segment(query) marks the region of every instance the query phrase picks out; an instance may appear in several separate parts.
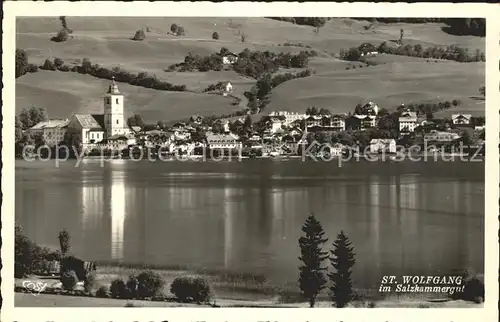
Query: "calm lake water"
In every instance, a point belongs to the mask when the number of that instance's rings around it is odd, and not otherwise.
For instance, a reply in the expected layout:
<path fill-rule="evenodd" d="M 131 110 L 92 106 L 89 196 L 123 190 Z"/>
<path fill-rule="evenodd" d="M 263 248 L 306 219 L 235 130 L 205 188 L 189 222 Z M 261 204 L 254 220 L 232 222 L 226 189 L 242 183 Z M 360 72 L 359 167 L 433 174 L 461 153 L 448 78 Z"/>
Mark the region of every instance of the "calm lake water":
<path fill-rule="evenodd" d="M 56 168 L 53 162 L 36 162 L 16 161 L 16 222 L 22 225 L 27 236 L 43 246 L 58 247 L 57 233 L 64 228 L 70 232 L 72 252 L 87 260 L 107 260 L 164 265 L 186 265 L 234 270 L 262 274 L 278 284 L 297 281 L 299 248 L 297 242 L 305 218 L 312 212 L 321 221 L 330 239 L 328 246 L 342 228 L 354 243 L 357 262 L 354 269 L 355 285 L 359 287 L 378 287 L 382 275 L 437 274 L 468 268 L 482 272 L 484 259 L 484 163 L 436 162 L 373 163 L 351 162 L 339 168 L 336 163 L 260 160 L 245 160 L 241 162 L 136 162 L 119 160 L 103 163 L 90 160 L 75 168 L 76 161 L 68 161 Z"/>

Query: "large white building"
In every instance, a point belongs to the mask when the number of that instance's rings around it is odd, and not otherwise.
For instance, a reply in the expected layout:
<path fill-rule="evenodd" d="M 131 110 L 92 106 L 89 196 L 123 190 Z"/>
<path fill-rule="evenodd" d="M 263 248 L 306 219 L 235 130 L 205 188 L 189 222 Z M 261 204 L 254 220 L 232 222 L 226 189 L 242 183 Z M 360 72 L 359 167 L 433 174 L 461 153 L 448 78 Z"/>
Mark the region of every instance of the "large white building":
<path fill-rule="evenodd" d="M 126 123 L 124 115 L 124 97 L 120 92 L 116 84 L 114 78 L 109 87 L 107 92 L 103 97 L 103 114 L 74 114 L 71 119 L 68 126 L 68 133 L 79 140 L 84 148 L 92 148 L 93 146 L 104 145 L 111 147 L 119 148 L 116 143 L 117 139 L 126 142 L 125 137 L 129 136 L 131 132 Z"/>
<path fill-rule="evenodd" d="M 290 126 L 293 122 L 304 119 L 308 116 L 305 114 L 295 112 L 281 111 L 274 112 L 274 111 L 268 115 L 272 118 L 275 117 L 281 117 L 283 120 L 283 125 L 288 126 Z"/>
<path fill-rule="evenodd" d="M 417 116 L 416 112 L 412 112 L 407 111 L 403 112 L 402 112 L 399 118 L 399 131 L 402 132 L 414 132 L 415 128 L 417 125 Z"/>
<path fill-rule="evenodd" d="M 27 130 L 30 133 L 34 135 L 40 135 L 47 146 L 54 146 L 60 144 L 64 140 L 67 129 L 70 120 L 65 120 L 53 120 L 43 121 L 38 123 L 34 126 Z"/>

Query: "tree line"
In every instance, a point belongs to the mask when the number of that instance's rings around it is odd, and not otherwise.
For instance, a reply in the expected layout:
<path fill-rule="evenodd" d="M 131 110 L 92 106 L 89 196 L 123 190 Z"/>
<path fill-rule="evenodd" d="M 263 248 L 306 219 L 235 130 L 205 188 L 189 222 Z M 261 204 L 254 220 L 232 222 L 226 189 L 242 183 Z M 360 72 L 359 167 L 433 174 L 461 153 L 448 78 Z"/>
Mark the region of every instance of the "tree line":
<path fill-rule="evenodd" d="M 366 20 L 371 22 L 392 23 L 412 23 L 416 24 L 432 22 L 437 23 L 445 23 L 448 27 L 442 29 L 446 32 L 459 35 L 471 35 L 484 37 L 486 34 L 486 19 L 482 18 L 375 18 L 369 17 L 371 18 L 351 18 L 357 20 Z"/>
<path fill-rule="evenodd" d="M 79 66 L 68 67 L 61 59 L 55 58 L 54 60 L 46 59 L 44 64 L 39 68 L 45 70 L 68 72 L 76 72 L 82 74 L 87 74 L 98 78 L 111 80 L 113 78 L 117 81 L 127 83 L 131 85 L 166 91 L 186 91 L 187 87 L 184 85 L 176 85 L 160 80 L 154 75 L 150 75 L 146 72 L 141 72 L 136 74 L 123 70 L 119 67 L 115 67 L 111 69 L 106 68 L 97 64 L 92 64 L 90 60 L 86 58 L 84 58 Z"/>
<path fill-rule="evenodd" d="M 290 73 L 278 74 L 274 76 L 269 72 L 265 73 L 257 80 L 256 84 L 252 87 L 250 91 L 245 91 L 244 95 L 248 100 L 248 107 L 251 112 L 255 114 L 263 110 L 269 102 L 268 96 L 272 89 L 283 83 L 293 79 L 304 78 L 312 75 L 314 73 L 310 70 L 306 70 L 301 72 L 295 73 Z"/>
<path fill-rule="evenodd" d="M 306 25 L 316 27 L 320 27 L 324 26 L 326 22 L 332 19 L 333 18 L 327 17 L 266 17 L 266 18 L 280 21 L 284 21 L 299 25 Z"/>
<path fill-rule="evenodd" d="M 266 72 L 276 72 L 280 67 L 285 68 L 303 68 L 307 67 L 309 57 L 316 56 L 318 52 L 312 51 L 302 51 L 298 54 L 284 53 L 274 53 L 267 51 L 263 52 L 259 51 L 251 51 L 247 48 L 237 55 L 238 59 L 236 63 L 232 65 L 233 70 L 240 74 L 254 78 L 258 78 Z M 194 55 L 190 53 L 185 58 L 183 62 L 175 64 L 169 66 L 165 71 L 177 71 L 184 72 L 199 71 L 203 72 L 210 71 L 220 71 L 224 69 L 223 61 L 223 57 L 229 54 L 229 49 L 222 47 L 219 52 L 206 56 Z"/>
<path fill-rule="evenodd" d="M 424 48 L 420 44 L 399 46 L 391 46 L 386 42 L 384 41 L 377 47 L 370 43 L 364 43 L 357 47 L 352 47 L 348 49 L 342 49 L 339 54 L 341 59 L 351 61 L 363 61 L 367 59 L 362 56 L 370 52 L 374 52 L 405 56 L 438 59 L 451 60 L 459 62 L 476 62 L 480 61 L 484 62 L 486 60 L 484 52 L 481 52 L 478 48 L 474 53 L 470 54 L 467 48 L 463 48 L 455 45 L 451 45 L 446 47 L 441 47 L 435 46 Z"/>

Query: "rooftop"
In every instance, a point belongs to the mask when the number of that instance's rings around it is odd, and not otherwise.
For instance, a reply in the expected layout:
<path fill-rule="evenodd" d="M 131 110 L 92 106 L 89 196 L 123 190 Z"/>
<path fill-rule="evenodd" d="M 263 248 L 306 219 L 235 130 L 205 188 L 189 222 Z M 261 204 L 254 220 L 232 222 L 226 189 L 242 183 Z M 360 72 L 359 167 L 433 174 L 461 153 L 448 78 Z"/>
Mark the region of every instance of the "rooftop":
<path fill-rule="evenodd" d="M 29 129 L 34 130 L 40 130 L 48 128 L 61 128 L 66 126 L 69 124 L 69 120 L 53 119 L 55 120 L 49 120 L 40 122 Z"/>
<path fill-rule="evenodd" d="M 82 127 L 85 128 L 90 129 L 88 128 L 95 129 L 104 129 L 104 115 L 102 114 L 75 114 L 75 117 Z"/>

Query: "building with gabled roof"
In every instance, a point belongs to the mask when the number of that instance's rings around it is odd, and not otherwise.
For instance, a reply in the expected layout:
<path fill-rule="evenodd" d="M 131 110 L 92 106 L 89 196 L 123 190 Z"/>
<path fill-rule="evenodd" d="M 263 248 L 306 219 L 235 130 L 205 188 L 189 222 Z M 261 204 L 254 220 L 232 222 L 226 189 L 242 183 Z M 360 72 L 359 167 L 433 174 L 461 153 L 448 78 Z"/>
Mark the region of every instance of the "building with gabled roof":
<path fill-rule="evenodd" d="M 418 121 L 416 112 L 404 111 L 400 114 L 400 115 L 398 119 L 399 125 L 399 131 L 404 133 L 405 132 L 414 132 L 415 128 L 417 125 L 417 121 Z"/>
<path fill-rule="evenodd" d="M 54 146 L 60 143 L 64 140 L 67 129 L 70 122 L 68 119 L 64 120 L 54 119 L 40 122 L 35 125 L 26 131 L 34 135 L 41 135 L 46 145 L 50 146 Z"/>
<path fill-rule="evenodd" d="M 124 97 L 119 90 L 114 78 L 109 86 L 107 91 L 103 97 L 103 114 L 86 114 L 84 113 L 74 114 L 71 118 L 68 125 L 68 133 L 75 139 L 79 141 L 84 149 L 91 149 L 100 145 L 105 145 L 109 148 L 110 142 L 122 137 L 128 137 L 132 132 L 126 124 L 124 116 Z M 116 144 L 112 144 L 114 147 Z"/>
<path fill-rule="evenodd" d="M 453 114 L 452 117 L 452 121 L 454 125 L 469 125 L 471 122 L 472 115 L 470 114 Z"/>

